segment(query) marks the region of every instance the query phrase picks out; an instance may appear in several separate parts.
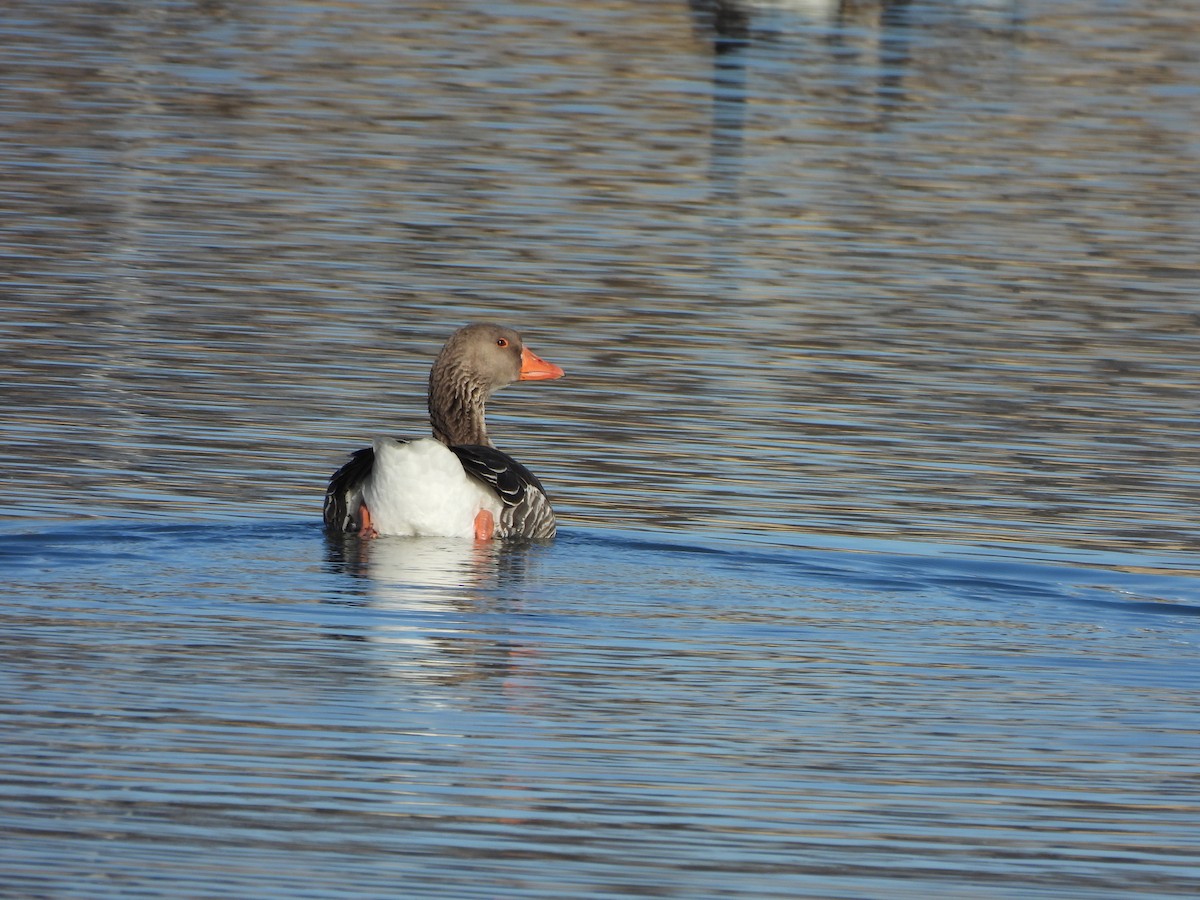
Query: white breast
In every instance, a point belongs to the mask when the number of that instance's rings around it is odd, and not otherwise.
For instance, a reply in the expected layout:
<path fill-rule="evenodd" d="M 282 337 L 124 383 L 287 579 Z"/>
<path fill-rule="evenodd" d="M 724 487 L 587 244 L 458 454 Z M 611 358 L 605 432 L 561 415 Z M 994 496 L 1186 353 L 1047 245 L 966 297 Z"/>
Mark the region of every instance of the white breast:
<path fill-rule="evenodd" d="M 381 535 L 436 536 L 472 538 L 474 534 L 474 520 L 480 510 L 488 508 L 498 520 L 503 505 L 494 492 L 466 474 L 457 456 L 439 441 L 429 438 L 403 443 L 387 438 L 374 441 L 375 464 L 363 487 L 363 498 L 370 511 L 372 524 Z"/>

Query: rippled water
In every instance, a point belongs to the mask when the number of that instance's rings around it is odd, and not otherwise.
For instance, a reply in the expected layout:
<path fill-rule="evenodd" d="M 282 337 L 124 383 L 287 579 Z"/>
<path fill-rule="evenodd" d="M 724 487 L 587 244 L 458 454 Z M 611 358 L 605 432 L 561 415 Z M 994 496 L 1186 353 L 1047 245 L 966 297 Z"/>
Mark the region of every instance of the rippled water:
<path fill-rule="evenodd" d="M 327 547 L 315 524 L 244 527 L 208 525 L 91 525 L 8 539 L 3 546 L 13 589 L 0 633 L 8 675 L 3 816 L 7 883 L 32 894 L 229 893 L 239 896 L 611 896 L 638 894 L 685 896 L 1116 896 L 1190 893 L 1198 885 L 1195 751 L 1199 597 L 1194 580 L 977 559 L 685 544 L 572 528 L 552 547 L 480 551 L 460 542 L 397 540 Z"/>
<path fill-rule="evenodd" d="M 0 487 L 1 640 L 0 894 L 19 896 L 1192 896 L 1200 890 L 1198 479 L 1198 133 L 1200 5 L 1008 2 L 445 4 L 218 2 L 9 4 L 0 25 Z M 465 320 L 509 321 L 569 378 L 502 392 L 490 408 L 496 441 L 543 477 L 561 515 L 554 545 L 481 549 L 434 541 L 327 542 L 317 523 L 327 474 L 374 433 L 423 434 L 423 378 L 442 339 Z"/>

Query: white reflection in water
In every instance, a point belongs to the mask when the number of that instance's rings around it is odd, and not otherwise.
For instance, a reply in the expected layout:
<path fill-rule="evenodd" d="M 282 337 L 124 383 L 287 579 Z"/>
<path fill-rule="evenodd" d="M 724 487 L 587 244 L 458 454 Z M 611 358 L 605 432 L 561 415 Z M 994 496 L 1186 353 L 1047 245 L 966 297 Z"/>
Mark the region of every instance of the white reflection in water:
<path fill-rule="evenodd" d="M 410 679 L 458 679 L 489 675 L 506 665 L 511 648 L 479 623 L 480 618 L 505 607 L 504 595 L 521 592 L 521 586 L 539 551 L 539 544 L 481 544 L 466 539 L 382 537 L 369 541 L 341 535 L 327 537 L 328 556 L 333 570 L 353 576 L 360 590 L 359 599 L 375 613 L 370 630 L 362 634 L 366 641 L 383 649 L 371 658 L 382 672 Z"/>
<path fill-rule="evenodd" d="M 373 603 L 391 609 L 419 608 L 426 609 L 431 605 L 449 608 L 452 600 L 466 601 L 474 590 L 480 588 L 495 575 L 496 557 L 490 546 L 478 544 L 474 541 L 432 538 L 380 538 L 370 542 L 363 542 L 361 549 L 361 562 L 363 573 L 371 582 L 371 596 Z"/>

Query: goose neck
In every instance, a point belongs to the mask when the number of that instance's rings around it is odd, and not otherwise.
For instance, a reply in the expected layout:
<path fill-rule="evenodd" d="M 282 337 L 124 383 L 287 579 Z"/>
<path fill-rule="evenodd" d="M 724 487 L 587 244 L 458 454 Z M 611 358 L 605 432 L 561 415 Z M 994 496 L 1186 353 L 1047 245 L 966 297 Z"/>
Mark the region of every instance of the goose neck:
<path fill-rule="evenodd" d="M 429 414 L 434 437 L 448 446 L 473 445 L 492 446 L 486 432 L 485 407 L 487 393 L 482 386 L 459 373 L 435 370 L 430 381 L 428 399 Z"/>

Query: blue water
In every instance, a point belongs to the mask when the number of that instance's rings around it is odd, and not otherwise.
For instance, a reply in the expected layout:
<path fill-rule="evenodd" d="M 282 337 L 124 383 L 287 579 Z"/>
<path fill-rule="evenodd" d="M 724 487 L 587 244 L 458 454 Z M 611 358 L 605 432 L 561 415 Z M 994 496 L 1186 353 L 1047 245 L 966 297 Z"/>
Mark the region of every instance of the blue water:
<path fill-rule="evenodd" d="M 239 897 L 1120 898 L 1200 895 L 1200 480 L 1196 97 L 1200 89 L 1200 12 L 1194 3 L 987 0 L 688 2 L 496 0 L 430 4 L 305 0 L 45 4 L 13 0 L 0 24 L 0 897 Z M 428 365 L 450 331 L 477 318 L 511 323 L 566 378 L 502 391 L 489 403 L 490 434 L 548 486 L 561 535 L 550 545 L 483 547 L 442 541 L 328 541 L 319 526 L 323 484 L 349 453 L 379 435 L 424 436 Z"/>
<path fill-rule="evenodd" d="M 915 554 L 912 547 L 824 549 L 666 539 L 649 533 L 569 529 L 551 546 L 479 548 L 438 540 L 328 541 L 314 523 L 257 526 L 98 523 L 5 534 L 0 546 L 5 573 L 3 868 L 11 896 L 680 896 L 1184 896 L 1200 888 L 1195 763 L 1200 722 L 1200 592 L 1195 579 L 995 556 Z"/>

